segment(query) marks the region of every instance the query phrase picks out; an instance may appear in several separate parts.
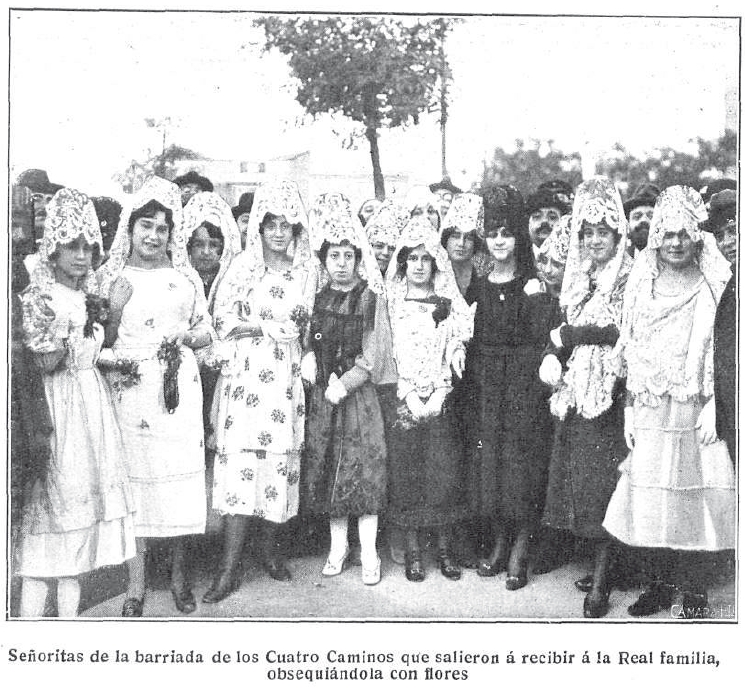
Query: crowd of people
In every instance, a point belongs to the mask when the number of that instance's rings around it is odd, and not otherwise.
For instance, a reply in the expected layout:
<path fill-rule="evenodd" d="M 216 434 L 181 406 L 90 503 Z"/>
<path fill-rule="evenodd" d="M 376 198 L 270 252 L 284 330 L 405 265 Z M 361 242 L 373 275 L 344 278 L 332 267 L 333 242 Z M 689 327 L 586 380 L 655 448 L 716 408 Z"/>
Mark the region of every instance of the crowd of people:
<path fill-rule="evenodd" d="M 195 171 L 171 181 L 151 176 L 121 204 L 51 183 L 44 170 L 28 170 L 19 177 L 12 194 L 12 574 L 22 578 L 20 616 L 42 616 L 50 579 L 56 579 L 59 616 L 78 612 L 81 573 L 126 562 L 128 581 L 122 617 L 142 617 L 148 587 L 146 553 L 154 538 L 170 544 L 170 588 L 176 610 L 187 615 L 198 608 L 187 571 L 195 537 L 204 534 L 209 510 L 221 517 L 221 551 L 202 605 L 217 605 L 242 585 L 241 558 L 249 533 L 266 573 L 279 582 L 292 580 L 287 558 L 315 539 L 328 546 L 322 576 L 338 576 L 357 559 L 364 586 L 380 582 L 383 547 L 413 584 L 428 576 L 424 548 L 433 545 L 440 575 L 457 582 L 468 567 L 486 580 L 504 574 L 507 591 L 521 590 L 529 579 L 570 562 L 580 544 L 593 550 L 593 570 L 574 584 L 585 593 L 582 614 L 589 619 L 607 615 L 611 591 L 635 578 L 646 585 L 628 614 L 645 617 L 678 603 L 693 616 L 707 605 L 705 560 L 735 547 L 737 215 L 735 183 L 721 179 L 705 188 L 640 186 L 624 201 L 612 180 L 595 176 L 575 188 L 560 180 L 546 182 L 526 196 L 509 184 L 464 193 L 448 179 L 387 200 L 368 199 L 356 211 L 342 192 L 323 193 L 306 205 L 291 180 L 266 181 L 232 207 Z M 297 550 L 280 545 L 288 522 L 295 524 Z"/>

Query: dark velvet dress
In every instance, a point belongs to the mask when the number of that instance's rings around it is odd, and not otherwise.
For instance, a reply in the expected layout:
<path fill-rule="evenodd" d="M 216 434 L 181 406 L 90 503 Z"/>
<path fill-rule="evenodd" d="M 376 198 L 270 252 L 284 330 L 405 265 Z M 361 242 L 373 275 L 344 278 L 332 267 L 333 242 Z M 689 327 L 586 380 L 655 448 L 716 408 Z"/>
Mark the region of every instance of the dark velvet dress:
<path fill-rule="evenodd" d="M 388 431 L 390 452 L 389 463 L 389 477 L 390 493 L 388 517 L 393 524 L 402 528 L 447 527 L 466 520 L 468 513 L 464 495 L 465 469 L 463 449 L 458 430 L 453 392 L 449 391 L 438 416 L 414 422 L 404 400 L 398 400 L 395 420 Z M 438 299 L 408 299 L 403 302 L 396 327 L 407 328 L 412 347 L 416 346 L 415 338 L 437 340 L 438 328 L 448 328 L 448 320 L 435 324 L 432 315 Z M 444 352 L 434 347 L 430 350 L 435 368 L 444 366 Z M 399 353 L 399 377 L 411 381 L 412 370 L 403 370 Z M 401 341 L 406 341 L 408 337 L 401 337 Z"/>
<path fill-rule="evenodd" d="M 611 406 L 597 417 L 589 419 L 570 409 L 563 420 L 557 420 L 552 448 L 543 524 L 552 528 L 571 531 L 576 536 L 591 539 L 605 539 L 608 535 L 602 525 L 608 504 L 618 482 L 618 467 L 628 454 L 624 436 L 624 405 L 625 387 L 623 379 L 617 379 Z M 618 329 L 613 325 L 603 327 L 589 326 L 568 326 L 562 329 L 563 356 L 567 356 L 575 346 L 590 345 L 615 345 L 618 338 Z"/>
<path fill-rule="evenodd" d="M 473 281 L 465 297 L 468 303 L 477 303 L 473 340 L 468 349 L 464 379 L 467 392 L 465 420 L 467 441 L 469 503 L 475 514 L 524 527 L 535 527 L 543 509 L 551 437 L 553 425 L 548 405 L 549 389 L 539 380 L 538 371 L 550 330 L 558 324 L 559 313 L 544 294 L 527 295 L 524 290 L 525 281 L 518 278 L 506 283 L 494 284 L 485 277 Z"/>
<path fill-rule="evenodd" d="M 714 389 L 716 409 L 716 424 L 717 434 L 727 445 L 732 462 L 736 465 L 736 436 L 737 414 L 736 400 L 737 378 L 736 372 L 737 360 L 736 334 L 737 330 L 737 283 L 736 274 L 733 274 L 726 287 L 719 302 L 714 323 Z"/>
<path fill-rule="evenodd" d="M 387 480 L 386 467 L 386 448 L 381 410 L 375 388 L 370 379 L 372 370 L 377 364 L 372 330 L 375 326 L 375 296 L 363 280 L 349 291 L 336 290 L 327 285 L 316 296 L 310 332 L 310 343 L 317 359 L 318 383 L 311 388 L 307 413 L 306 444 L 301 470 L 302 478 L 302 494 L 306 501 L 305 506 L 310 513 L 327 514 L 332 518 L 380 513 L 385 505 Z M 325 395 L 329 377 L 334 372 L 348 390 L 347 396 L 336 407 L 326 400 Z"/>

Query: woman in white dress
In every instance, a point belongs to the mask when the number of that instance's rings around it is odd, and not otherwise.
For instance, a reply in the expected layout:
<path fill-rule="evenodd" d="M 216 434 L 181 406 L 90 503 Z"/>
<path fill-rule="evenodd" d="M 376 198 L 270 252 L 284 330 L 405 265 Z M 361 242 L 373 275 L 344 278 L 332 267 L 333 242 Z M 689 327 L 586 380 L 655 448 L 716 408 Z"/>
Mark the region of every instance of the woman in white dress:
<path fill-rule="evenodd" d="M 284 181 L 264 184 L 257 189 L 249 221 L 245 249 L 233 261 L 220 284 L 215 298 L 214 323 L 220 339 L 218 358 L 222 358 L 221 374 L 216 387 L 212 415 L 216 448 L 212 507 L 225 517 L 223 525 L 224 544 L 222 557 L 215 579 L 202 600 L 214 604 L 228 596 L 240 583 L 238 568 L 249 516 L 258 518 L 261 522 L 263 567 L 274 580 L 287 581 L 292 576 L 278 552 L 278 527 L 297 515 L 300 471 L 300 452 L 304 436 L 305 404 L 300 369 L 303 341 L 316 290 L 317 270 L 309 245 L 306 215 L 295 183 Z"/>
<path fill-rule="evenodd" d="M 47 594 L 47 578 L 57 578 L 57 603 L 59 616 L 76 616 L 80 597 L 78 575 L 102 566 L 120 564 L 135 554 L 133 502 L 124 465 L 124 449 L 107 387 L 96 365 L 105 334 L 97 317 L 96 282 L 91 269 L 93 257 L 101 251 L 101 234 L 92 202 L 83 194 L 69 188 L 58 191 L 47 207 L 44 236 L 39 252 L 26 259 L 32 281 L 22 295 L 24 338 L 42 368 L 44 391 L 52 419 L 51 454 L 44 476 L 34 483 L 24 512 L 16 572 L 22 577 L 21 616 L 42 616 Z"/>
<path fill-rule="evenodd" d="M 734 548 L 736 540 L 736 508 L 735 477 L 725 442 L 716 438 L 714 406 L 713 328 L 717 304 L 731 275 L 728 263 L 718 250 L 712 236 L 700 230 L 699 223 L 707 219 L 701 195 L 689 187 L 675 186 L 665 189 L 656 201 L 647 247 L 637 256 L 627 284 L 619 346 L 628 370 L 624 434 L 631 453 L 620 467 L 621 477 L 611 499 L 603 523 L 606 530 L 627 545 L 650 548 L 652 584 L 628 610 L 632 616 L 647 616 L 674 606 L 689 618 L 703 618 L 707 604 L 706 586 L 699 573 L 703 558 L 709 557 L 711 552 Z"/>
<path fill-rule="evenodd" d="M 147 181 L 122 215 L 109 260 L 98 270 L 102 293 L 109 293 L 111 312 L 107 336 L 116 358 L 137 361 L 141 380 L 133 386 L 122 385 L 114 373 L 111 380 L 117 392 L 115 400 L 127 452 L 128 471 L 135 498 L 138 555 L 129 565 L 129 585 L 122 616 L 142 616 L 145 591 L 145 556 L 147 538 L 171 538 L 171 591 L 176 607 L 183 613 L 192 613 L 197 606 L 184 573 L 185 535 L 204 532 L 206 515 L 204 442 L 201 383 L 193 350 L 210 345 L 214 332 L 209 321 L 201 280 L 188 263 L 179 191 L 175 185 L 157 177 Z"/>

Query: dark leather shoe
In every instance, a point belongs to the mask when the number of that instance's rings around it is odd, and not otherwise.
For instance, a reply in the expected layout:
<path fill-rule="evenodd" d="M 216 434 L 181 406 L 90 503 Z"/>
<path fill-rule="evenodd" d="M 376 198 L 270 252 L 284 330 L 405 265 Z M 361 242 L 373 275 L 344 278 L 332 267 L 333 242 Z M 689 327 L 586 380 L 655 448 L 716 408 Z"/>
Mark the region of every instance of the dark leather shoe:
<path fill-rule="evenodd" d="M 143 612 L 144 601 L 145 600 L 131 597 L 124 600 L 121 615 L 123 617 L 128 618 L 143 617 Z"/>
<path fill-rule="evenodd" d="M 699 620 L 706 619 L 708 615 L 708 596 L 706 592 L 695 592 L 685 591 L 674 596 L 673 601 L 670 607 L 674 617 L 678 619 Z"/>
<path fill-rule="evenodd" d="M 236 576 L 223 574 L 216 577 L 210 587 L 205 593 L 201 601 L 209 604 L 217 603 L 221 601 L 237 590 L 240 585 L 240 579 Z"/>
<path fill-rule="evenodd" d="M 586 618 L 601 618 L 607 615 L 609 608 L 609 592 L 607 592 L 598 597 L 593 597 L 591 593 L 588 593 L 584 599 L 583 608 L 583 616 Z"/>
<path fill-rule="evenodd" d="M 192 592 L 188 587 L 178 590 L 174 587 L 171 587 L 171 592 L 175 606 L 181 614 L 191 614 L 197 609 L 196 601 Z"/>
<path fill-rule="evenodd" d="M 407 552 L 405 558 L 405 573 L 408 580 L 412 582 L 421 582 L 425 580 L 425 569 L 423 564 L 421 552 L 417 551 L 412 552 Z"/>
<path fill-rule="evenodd" d="M 487 558 L 479 561 L 477 572 L 480 577 L 492 577 L 496 576 L 503 571 L 506 570 L 506 562 L 502 559 L 498 559 L 494 561 Z"/>
<path fill-rule="evenodd" d="M 462 574 L 461 569 L 447 551 L 440 551 L 438 554 L 438 561 L 441 574 L 446 578 L 450 580 L 456 581 L 460 580 Z"/>
<path fill-rule="evenodd" d="M 634 617 L 643 617 L 650 616 L 662 610 L 671 608 L 675 594 L 675 589 L 673 586 L 658 582 L 641 594 L 637 601 L 628 607 L 628 613 Z"/>
<path fill-rule="evenodd" d="M 527 586 L 527 564 L 522 563 L 517 574 L 512 574 L 508 575 L 505 582 L 505 586 L 508 591 L 515 591 Z"/>
<path fill-rule="evenodd" d="M 590 592 L 592 588 L 594 580 L 593 574 L 587 574 L 587 575 L 573 582 L 575 586 L 580 592 L 586 593 L 585 594 Z"/>
<path fill-rule="evenodd" d="M 290 572 L 283 561 L 276 559 L 264 561 L 263 566 L 264 569 L 274 580 L 282 582 L 290 581 L 292 577 Z"/>

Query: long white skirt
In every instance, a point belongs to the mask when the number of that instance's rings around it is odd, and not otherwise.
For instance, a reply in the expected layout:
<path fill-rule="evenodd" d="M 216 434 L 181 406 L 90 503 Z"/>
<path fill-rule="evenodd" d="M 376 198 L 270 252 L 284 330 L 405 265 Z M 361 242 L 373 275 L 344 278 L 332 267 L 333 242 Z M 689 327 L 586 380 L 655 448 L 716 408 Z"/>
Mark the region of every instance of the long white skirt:
<path fill-rule="evenodd" d="M 680 403 L 667 396 L 658 407 L 653 408 L 636 403 L 634 407 L 635 447 L 626 460 L 619 466 L 620 478 L 607 510 L 603 525 L 610 534 L 625 543 L 635 546 L 684 550 L 714 551 L 734 548 L 736 540 L 736 498 L 734 469 L 725 443 L 720 440 L 710 445 L 701 445 L 695 425 L 702 406 L 697 402 Z"/>

